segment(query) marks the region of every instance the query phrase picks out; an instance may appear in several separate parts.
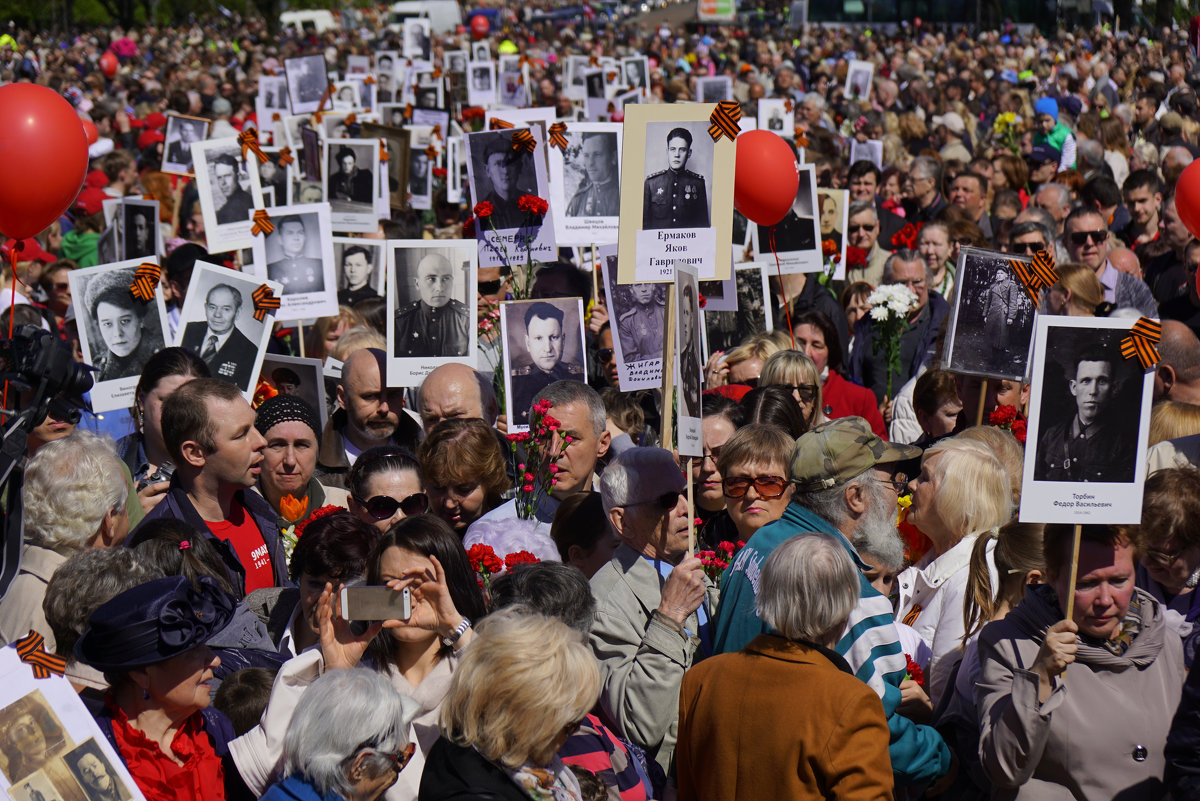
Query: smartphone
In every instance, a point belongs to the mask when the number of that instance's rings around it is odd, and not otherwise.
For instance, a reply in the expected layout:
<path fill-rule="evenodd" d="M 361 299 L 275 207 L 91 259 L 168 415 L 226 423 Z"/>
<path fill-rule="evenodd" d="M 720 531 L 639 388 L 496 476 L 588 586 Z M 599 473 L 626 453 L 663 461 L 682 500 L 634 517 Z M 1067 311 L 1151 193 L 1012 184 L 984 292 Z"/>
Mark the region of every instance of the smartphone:
<path fill-rule="evenodd" d="M 411 590 L 406 586 L 400 593 L 386 586 L 353 586 L 341 588 L 341 614 L 345 620 L 369 621 L 397 619 L 406 620 L 411 617 Z"/>

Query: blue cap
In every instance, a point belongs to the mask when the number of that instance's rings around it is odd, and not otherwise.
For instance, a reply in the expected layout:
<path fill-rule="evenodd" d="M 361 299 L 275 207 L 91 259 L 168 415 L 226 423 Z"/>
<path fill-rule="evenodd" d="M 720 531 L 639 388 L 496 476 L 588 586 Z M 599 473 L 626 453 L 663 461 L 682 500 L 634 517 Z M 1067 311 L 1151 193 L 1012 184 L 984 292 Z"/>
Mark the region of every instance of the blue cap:
<path fill-rule="evenodd" d="M 1014 85 L 1018 84 L 1018 76 L 1016 71 L 1011 69 L 1005 69 L 1000 74 L 1000 79 L 1008 82 Z"/>
<path fill-rule="evenodd" d="M 1048 114 L 1057 121 L 1058 119 L 1058 103 L 1054 98 L 1044 97 L 1036 101 L 1034 108 L 1036 115 Z"/>

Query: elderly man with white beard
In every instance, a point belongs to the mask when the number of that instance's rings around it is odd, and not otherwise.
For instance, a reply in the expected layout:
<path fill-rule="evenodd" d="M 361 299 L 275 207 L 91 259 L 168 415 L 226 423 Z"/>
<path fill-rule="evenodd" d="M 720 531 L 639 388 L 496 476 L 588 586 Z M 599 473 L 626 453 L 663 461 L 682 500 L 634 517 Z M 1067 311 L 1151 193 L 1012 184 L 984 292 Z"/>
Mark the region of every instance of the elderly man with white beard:
<path fill-rule="evenodd" d="M 839 540 L 862 572 L 871 568 L 858 553 L 867 552 L 884 563 L 901 564 L 904 546 L 895 529 L 896 497 L 907 478 L 896 472 L 899 463 L 919 456 L 920 448 L 886 442 L 873 433 L 868 423 L 860 417 L 843 417 L 819 425 L 796 440 L 789 469 L 796 491 L 782 518 L 761 528 L 753 535 L 722 576 L 721 593 L 713 637 L 715 654 L 737 650 L 768 629 L 756 613 L 756 592 L 762 565 L 773 549 L 795 534 L 811 531 L 828 533 Z M 906 662 L 890 602 L 873 587 L 865 575 L 859 575 L 859 600 L 835 649 L 847 662 L 850 671 L 873 688 L 882 699 L 891 735 L 889 752 L 897 786 L 927 784 L 946 774 L 951 764 L 951 752 L 935 729 L 914 722 L 901 714 L 901 683 L 906 672 Z"/>

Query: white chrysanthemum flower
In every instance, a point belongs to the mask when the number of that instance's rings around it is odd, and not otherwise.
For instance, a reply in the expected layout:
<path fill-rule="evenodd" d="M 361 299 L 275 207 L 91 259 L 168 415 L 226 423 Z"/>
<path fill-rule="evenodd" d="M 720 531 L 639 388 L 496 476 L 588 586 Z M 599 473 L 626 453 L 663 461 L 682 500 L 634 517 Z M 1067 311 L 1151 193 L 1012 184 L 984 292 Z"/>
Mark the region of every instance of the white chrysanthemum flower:
<path fill-rule="evenodd" d="M 873 320 L 880 322 L 885 322 L 888 318 L 888 311 L 886 307 L 882 306 L 873 306 L 870 311 L 870 315 Z"/>

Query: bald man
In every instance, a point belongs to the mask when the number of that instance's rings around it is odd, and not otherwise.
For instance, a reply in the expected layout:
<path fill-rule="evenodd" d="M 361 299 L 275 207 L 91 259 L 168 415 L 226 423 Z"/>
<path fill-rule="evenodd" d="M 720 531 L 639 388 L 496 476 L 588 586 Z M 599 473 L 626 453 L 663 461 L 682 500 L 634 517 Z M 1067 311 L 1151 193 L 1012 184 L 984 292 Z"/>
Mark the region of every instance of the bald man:
<path fill-rule="evenodd" d="M 495 424 L 498 411 L 498 407 L 490 376 L 481 373 L 462 363 L 450 363 L 434 369 L 420 386 L 418 400 L 422 426 L 427 434 L 441 421 L 454 418 L 479 418 L 489 425 Z"/>
<path fill-rule="evenodd" d="M 1137 255 L 1131 249 L 1124 247 L 1120 247 L 1114 249 L 1109 252 L 1109 261 L 1118 271 L 1126 273 L 1135 277 L 1140 280 L 1144 280 L 1144 275 Z"/>
<path fill-rule="evenodd" d="M 452 296 L 455 286 L 454 268 L 450 261 L 440 254 L 432 253 L 422 258 L 418 264 L 414 284 L 420 298 L 397 311 L 395 316 L 394 355 L 398 357 L 447 357 L 467 355 L 470 341 L 470 319 L 467 305 Z"/>
<path fill-rule="evenodd" d="M 1154 383 L 1154 401 L 1169 400 L 1196 405 L 1200 405 L 1200 338 L 1184 323 L 1174 320 L 1162 320 L 1162 335 L 1158 347 L 1161 359 L 1156 367 Z"/>

